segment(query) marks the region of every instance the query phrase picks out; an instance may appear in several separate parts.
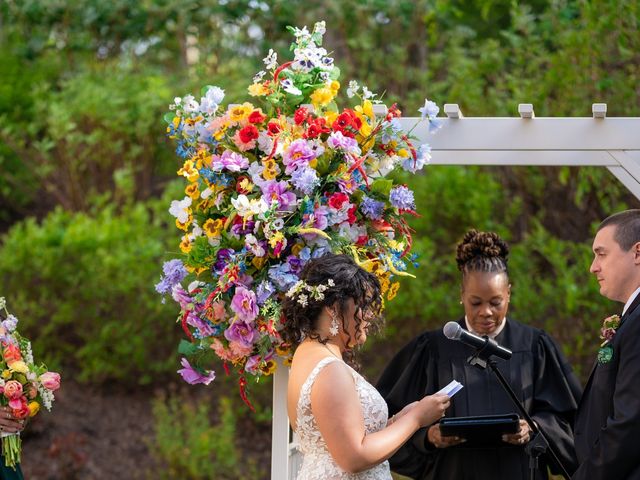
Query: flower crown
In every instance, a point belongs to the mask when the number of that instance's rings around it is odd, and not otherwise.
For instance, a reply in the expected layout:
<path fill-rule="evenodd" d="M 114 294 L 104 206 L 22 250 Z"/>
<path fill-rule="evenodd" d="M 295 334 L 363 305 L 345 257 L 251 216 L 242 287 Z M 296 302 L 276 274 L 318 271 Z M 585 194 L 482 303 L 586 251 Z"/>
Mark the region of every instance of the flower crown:
<path fill-rule="evenodd" d="M 328 279 L 326 284 L 312 285 L 309 284 L 303 280 L 298 281 L 285 293 L 286 297 L 292 299 L 297 296 L 297 303 L 304 307 L 306 307 L 310 298 L 316 301 L 320 301 L 324 299 L 324 292 L 331 287 L 335 286 L 333 279 Z"/>

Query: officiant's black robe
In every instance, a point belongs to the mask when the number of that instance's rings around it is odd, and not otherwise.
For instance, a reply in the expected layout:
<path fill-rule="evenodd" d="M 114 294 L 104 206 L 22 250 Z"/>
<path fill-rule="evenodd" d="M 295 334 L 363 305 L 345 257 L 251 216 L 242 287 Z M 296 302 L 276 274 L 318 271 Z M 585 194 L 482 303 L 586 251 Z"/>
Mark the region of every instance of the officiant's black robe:
<path fill-rule="evenodd" d="M 405 405 L 437 391 L 455 379 L 465 387 L 453 397 L 446 416 L 453 417 L 517 413 L 517 409 L 492 372 L 468 365 L 466 360 L 475 350 L 460 342 L 447 339 L 440 330 L 421 334 L 401 350 L 388 365 L 376 386 L 389 405 L 389 415 L 395 414 Z M 497 359 L 498 367 L 536 423 L 543 428 L 570 474 L 576 469 L 576 462 L 573 441 L 572 426 L 581 391 L 580 385 L 567 362 L 552 339 L 542 331 L 508 319 L 505 327 L 496 338 L 497 342 L 514 352 L 510 360 Z M 415 479 L 498 480 L 529 479 L 528 459 L 523 446 L 515 446 L 505 443 L 497 447 L 473 447 L 465 444 L 438 450 L 426 440 L 426 429 L 420 429 L 390 460 L 392 470 Z M 538 479 L 546 479 L 549 456 L 541 457 Z M 465 320 L 458 322 L 466 330 Z M 554 465 L 550 465 L 552 471 L 557 471 Z"/>

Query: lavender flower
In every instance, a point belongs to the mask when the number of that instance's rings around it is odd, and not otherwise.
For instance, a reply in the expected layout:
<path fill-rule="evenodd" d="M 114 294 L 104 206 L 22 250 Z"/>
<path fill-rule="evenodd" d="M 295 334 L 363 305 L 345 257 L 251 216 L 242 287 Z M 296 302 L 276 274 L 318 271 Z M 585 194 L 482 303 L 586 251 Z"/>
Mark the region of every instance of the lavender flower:
<path fill-rule="evenodd" d="M 390 202 L 393 206 L 401 210 L 415 210 L 415 203 L 414 194 L 411 190 L 404 186 L 399 186 L 392 189 L 389 196 Z"/>
<path fill-rule="evenodd" d="M 368 217 L 372 219 L 377 220 L 381 218 L 384 210 L 385 204 L 384 202 L 378 201 L 369 197 L 365 196 L 362 201 L 360 207 L 361 211 Z"/>
<path fill-rule="evenodd" d="M 16 328 L 17 327 L 18 319 L 12 314 L 8 314 L 8 315 L 5 320 L 1 322 L 1 326 L 7 331 L 9 332 L 13 332 Z"/>
<path fill-rule="evenodd" d="M 161 277 L 161 281 L 154 286 L 157 292 L 164 295 L 171 292 L 174 286 L 182 281 L 186 277 L 188 273 L 181 260 L 177 259 L 173 259 L 164 263 L 163 266 L 164 277 Z"/>
<path fill-rule="evenodd" d="M 335 150 L 341 149 L 345 152 L 357 155 L 360 155 L 361 151 L 355 138 L 345 137 L 340 131 L 336 131 L 331 133 L 331 134 L 327 140 L 328 145 Z"/>
<path fill-rule="evenodd" d="M 418 109 L 421 114 L 421 117 L 423 120 L 428 117 L 430 119 L 437 117 L 440 109 L 435 102 L 425 99 L 425 103 L 424 106 Z"/>
<path fill-rule="evenodd" d="M 307 195 L 311 194 L 320 182 L 315 169 L 311 168 L 302 167 L 295 170 L 291 176 L 292 182 L 295 187 L 302 192 Z"/>
<path fill-rule="evenodd" d="M 246 322 L 252 322 L 257 316 L 259 312 L 256 296 L 254 292 L 243 287 L 237 287 L 233 298 L 231 302 L 231 308 L 236 314 L 239 319 Z"/>
<path fill-rule="evenodd" d="M 411 156 L 403 160 L 402 165 L 403 169 L 412 173 L 415 173 L 423 168 L 425 164 L 429 163 L 431 159 L 431 147 L 427 144 L 422 144 L 418 149 L 416 153 L 416 160 Z"/>
<path fill-rule="evenodd" d="M 187 383 L 192 384 L 203 384 L 207 385 L 212 382 L 215 378 L 215 371 L 207 371 L 203 374 L 191 366 L 186 358 L 182 358 L 181 363 L 184 368 L 177 371 Z"/>
<path fill-rule="evenodd" d="M 256 292 L 258 305 L 262 306 L 267 300 L 269 298 L 276 292 L 275 288 L 273 284 L 267 280 L 263 280 L 257 287 Z"/>
<path fill-rule="evenodd" d="M 296 204 L 296 195 L 292 192 L 287 191 L 289 186 L 289 184 L 285 181 L 279 181 L 272 180 L 264 182 L 261 187 L 263 194 L 263 199 L 267 205 L 271 205 L 275 201 L 278 206 L 278 210 L 291 210 Z"/>
<path fill-rule="evenodd" d="M 314 148 L 314 144 L 304 139 L 298 139 L 291 143 L 288 149 L 283 154 L 283 162 L 286 167 L 285 171 L 289 176 L 296 168 L 306 168 L 310 162 L 322 154 L 324 150 L 322 147 Z"/>
<path fill-rule="evenodd" d="M 259 332 L 252 326 L 240 320 L 233 323 L 224 333 L 225 338 L 231 342 L 235 342 L 240 345 L 246 348 L 251 348 L 260 336 Z"/>

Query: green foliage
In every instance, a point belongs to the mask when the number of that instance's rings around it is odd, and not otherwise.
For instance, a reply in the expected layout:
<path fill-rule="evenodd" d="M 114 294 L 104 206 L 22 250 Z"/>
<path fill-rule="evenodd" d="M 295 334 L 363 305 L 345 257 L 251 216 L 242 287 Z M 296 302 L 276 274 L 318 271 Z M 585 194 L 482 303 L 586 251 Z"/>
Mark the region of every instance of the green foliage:
<path fill-rule="evenodd" d="M 256 463 L 243 457 L 236 444 L 237 426 L 238 417 L 234 411 L 233 402 L 227 397 L 219 397 L 219 420 L 215 425 L 210 422 L 209 401 L 191 402 L 177 396 L 167 398 L 159 397 L 153 403 L 153 412 L 155 419 L 155 436 L 149 443 L 152 454 L 160 466 L 151 478 L 169 479 L 180 478 L 188 480 L 211 479 L 231 480 L 247 478 L 260 478 Z"/>
<path fill-rule="evenodd" d="M 147 383 L 159 374 L 175 370 L 177 360 L 174 351 L 179 337 L 177 328 L 171 320 L 175 313 L 174 305 L 163 305 L 154 289 L 161 272 L 160 267 L 169 242 L 166 209 L 168 198 L 147 203 L 128 205 L 118 212 L 110 202 L 96 208 L 91 214 L 73 213 L 57 208 L 40 223 L 31 218 L 14 226 L 2 239 L 0 246 L 0 289 L 14 307 L 26 334 L 34 340 L 34 350 L 50 364 L 70 368 L 82 380 L 96 382 L 109 379 L 131 384 Z"/>

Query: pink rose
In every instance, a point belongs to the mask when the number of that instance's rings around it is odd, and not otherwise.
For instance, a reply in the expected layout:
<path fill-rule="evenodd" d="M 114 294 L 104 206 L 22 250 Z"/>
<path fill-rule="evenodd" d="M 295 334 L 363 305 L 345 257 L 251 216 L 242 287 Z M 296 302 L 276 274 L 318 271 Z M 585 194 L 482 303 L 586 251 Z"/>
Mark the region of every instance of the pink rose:
<path fill-rule="evenodd" d="M 14 380 L 10 380 L 5 384 L 4 388 L 4 392 L 5 397 L 11 400 L 16 399 L 21 397 L 23 392 L 22 384 L 19 382 Z"/>
<path fill-rule="evenodd" d="M 9 405 L 12 409 L 12 413 L 15 418 L 20 419 L 26 418 L 30 414 L 30 410 L 29 410 L 27 401 L 25 397 L 22 397 L 18 400 L 10 400 Z"/>
<path fill-rule="evenodd" d="M 53 391 L 57 390 L 60 386 L 60 374 L 53 372 L 47 372 L 42 374 L 39 379 L 44 387 L 49 390 Z"/>

